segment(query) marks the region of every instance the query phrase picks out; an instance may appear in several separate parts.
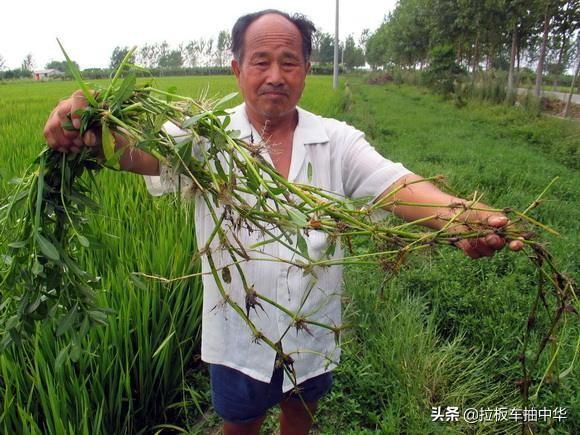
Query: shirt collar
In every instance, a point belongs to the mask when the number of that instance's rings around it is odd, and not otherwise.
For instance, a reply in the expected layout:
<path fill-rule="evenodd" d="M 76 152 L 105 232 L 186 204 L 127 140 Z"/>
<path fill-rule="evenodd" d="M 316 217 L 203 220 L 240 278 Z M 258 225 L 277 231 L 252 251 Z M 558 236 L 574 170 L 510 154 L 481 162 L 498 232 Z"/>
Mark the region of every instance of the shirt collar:
<path fill-rule="evenodd" d="M 298 116 L 298 123 L 294 133 L 294 144 L 302 144 L 304 145 L 318 143 L 327 143 L 329 139 L 320 117 L 297 106 Z M 245 104 L 243 103 L 227 111 L 230 113 L 230 119 L 229 130 L 237 130 L 240 132 L 239 139 L 245 139 L 250 137 L 252 129 L 245 110 Z"/>
<path fill-rule="evenodd" d="M 298 123 L 294 133 L 291 163 L 288 178 L 291 182 L 295 182 L 303 169 L 306 158 L 306 145 L 328 143 L 329 139 L 320 117 L 297 106 L 298 114 Z M 247 116 L 244 103 L 230 110 L 230 120 L 229 129 L 240 131 L 239 138 L 243 140 L 251 137 L 252 128 Z M 263 154 L 267 161 L 272 164 L 268 151 L 264 151 Z"/>

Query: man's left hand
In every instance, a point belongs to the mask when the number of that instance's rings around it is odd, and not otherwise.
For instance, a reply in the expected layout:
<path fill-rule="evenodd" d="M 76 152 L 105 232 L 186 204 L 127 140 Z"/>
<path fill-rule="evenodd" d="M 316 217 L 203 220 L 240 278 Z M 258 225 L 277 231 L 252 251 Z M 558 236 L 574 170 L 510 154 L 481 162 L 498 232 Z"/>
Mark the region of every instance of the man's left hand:
<path fill-rule="evenodd" d="M 521 240 L 512 240 L 508 242 L 506 238 L 496 233 L 491 233 L 483 237 L 475 238 L 466 238 L 454 243 L 457 247 L 463 250 L 465 254 L 474 259 L 493 255 L 497 251 L 502 249 L 507 243 L 510 250 L 514 251 L 518 251 L 522 249 L 524 245 Z M 490 227 L 498 229 L 507 226 L 509 223 L 509 219 L 503 215 L 491 215 L 486 220 L 486 224 Z"/>

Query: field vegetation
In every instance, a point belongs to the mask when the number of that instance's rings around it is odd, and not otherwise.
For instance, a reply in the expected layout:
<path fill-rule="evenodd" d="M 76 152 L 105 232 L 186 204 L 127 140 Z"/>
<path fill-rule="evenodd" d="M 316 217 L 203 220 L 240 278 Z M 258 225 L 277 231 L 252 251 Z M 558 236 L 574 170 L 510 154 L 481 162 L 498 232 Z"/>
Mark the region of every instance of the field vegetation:
<path fill-rule="evenodd" d="M 198 265 L 191 261 L 195 246 L 191 207 L 175 197 L 151 198 L 139 176 L 109 171 L 99 175 L 95 195 L 101 207 L 91 218 L 92 231 L 99 235 L 82 259 L 87 269 L 101 275 L 102 303 L 114 310 L 105 327 L 93 328 L 81 342 L 71 344 L 66 335 L 55 338 L 50 328 L 38 327 L 33 342 L 15 346 L 0 356 L 0 431 L 7 433 L 127 433 L 183 430 L 205 433 L 219 422 L 209 409 L 208 378 L 198 356 L 201 291 L 198 278 L 169 285 L 131 280 L 131 272 L 140 271 L 170 278 L 196 272 Z M 321 402 L 318 424 L 321 433 L 446 433 L 518 431 L 515 422 L 479 424 L 432 422 L 431 407 L 487 408 L 519 406 L 519 393 L 515 384 L 521 374 L 517 356 L 534 292 L 533 269 L 524 255 L 503 252 L 490 259 L 475 262 L 449 247 L 413 257 L 396 278 L 385 281 L 385 273 L 372 267 L 347 269 L 345 287 L 345 317 L 353 326 L 346 336 L 342 363 L 336 371 L 333 392 Z M 316 113 L 345 120 L 367 133 L 368 139 L 385 155 L 424 176 L 444 174 L 449 184 L 468 197 L 474 191 L 485 192 L 484 202 L 524 209 L 556 175 L 560 178 L 534 216 L 562 233 L 546 239 L 562 270 L 577 278 L 578 264 L 575 249 L 578 243 L 578 151 L 580 127 L 574 122 L 539 117 L 520 108 L 471 101 L 461 108 L 419 88 L 398 84 L 368 85 L 359 77 L 349 77 L 350 97 L 332 91 L 329 77 L 309 77 L 302 106 Z M 72 82 L 14 83 L 0 88 L 0 198 L 9 191 L 9 180 L 19 175 L 43 147 L 42 126 L 55 103 L 75 90 Z M 567 407 L 567 420 L 542 424 L 556 433 L 580 433 L 579 371 L 575 369 L 557 388 L 547 381 L 534 407 Z M 233 77 L 162 78 L 156 83 L 163 89 L 176 88 L 180 94 L 196 97 L 209 86 L 209 95 L 224 95 L 236 89 Z M 561 373 L 577 358 L 579 329 L 577 319 L 572 317 L 558 337 Z"/>
<path fill-rule="evenodd" d="M 329 407 L 331 426 L 355 421 L 350 430 L 366 420 L 365 427 L 380 427 L 383 433 L 440 433 L 476 431 L 495 434 L 502 429 L 514 434 L 518 429 L 495 424 L 470 428 L 431 423 L 427 410 L 432 406 L 485 407 L 516 406 L 518 391 L 514 388 L 519 369 L 517 355 L 533 292 L 533 271 L 523 256 L 505 252 L 483 261 L 473 261 L 449 248 L 417 257 L 394 279 L 383 285 L 384 274 L 376 271 L 349 270 L 346 287 L 351 300 L 349 311 L 358 327 L 353 333 L 353 345 L 347 348 L 344 363 L 339 369 L 337 383 L 346 389 L 333 392 L 336 401 Z M 466 196 L 475 191 L 485 192 L 485 201 L 496 206 L 524 207 L 555 176 L 561 177 L 545 204 L 537 210 L 537 217 L 560 231 L 563 237 L 550 237 L 547 242 L 565 270 L 575 277 L 579 271 L 574 247 L 578 237 L 577 184 L 579 180 L 576 161 L 580 139 L 580 127 L 577 123 L 533 115 L 523 109 L 470 100 L 467 106 L 460 108 L 420 88 L 403 85 L 370 86 L 351 79 L 352 108 L 341 116 L 364 131 L 381 152 L 422 175 L 445 174 L 450 185 Z M 558 393 L 547 391 L 535 404 L 540 407 L 549 402 L 567 404 L 569 415 L 578 414 L 578 370 Z M 568 361 L 572 361 L 578 346 L 578 321 L 562 340 Z M 573 434 L 577 429 L 573 418 L 562 425 L 555 424 L 554 431 Z M 343 408 L 357 411 L 342 414 L 344 419 L 337 421 L 335 412 L 341 402 L 349 404 Z"/>

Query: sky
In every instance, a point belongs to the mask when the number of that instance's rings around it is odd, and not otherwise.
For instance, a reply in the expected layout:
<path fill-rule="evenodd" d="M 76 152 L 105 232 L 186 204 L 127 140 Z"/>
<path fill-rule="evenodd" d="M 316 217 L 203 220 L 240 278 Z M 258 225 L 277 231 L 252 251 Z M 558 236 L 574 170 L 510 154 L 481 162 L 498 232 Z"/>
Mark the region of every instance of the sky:
<path fill-rule="evenodd" d="M 60 39 L 71 58 L 77 62 L 82 69 L 92 67 L 107 67 L 114 47 L 140 45 L 166 40 L 174 48 L 180 43 L 199 38 L 216 38 L 220 30 L 230 30 L 237 18 L 244 14 L 268 8 L 276 8 L 290 13 L 299 12 L 310 18 L 320 31 L 334 33 L 335 0 L 248 0 L 188 1 L 166 0 L 154 2 L 147 0 L 98 0 L 94 1 L 36 0 L 4 2 L 0 9 L 0 54 L 5 60 L 5 68 L 18 68 L 27 54 L 32 53 L 35 69 L 43 68 L 50 60 L 64 60 L 55 38 Z M 339 34 L 341 39 L 352 33 L 356 41 L 364 28 L 372 31 L 379 27 L 387 13 L 394 8 L 397 0 L 340 0 Z"/>

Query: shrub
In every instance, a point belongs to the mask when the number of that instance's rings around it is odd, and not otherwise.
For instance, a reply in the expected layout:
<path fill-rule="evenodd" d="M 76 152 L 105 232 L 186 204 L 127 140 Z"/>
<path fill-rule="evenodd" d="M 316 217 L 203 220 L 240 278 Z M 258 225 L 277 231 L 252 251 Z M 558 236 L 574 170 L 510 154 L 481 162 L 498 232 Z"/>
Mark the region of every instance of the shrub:
<path fill-rule="evenodd" d="M 423 77 L 426 85 L 445 97 L 448 98 L 454 94 L 457 84 L 463 82 L 465 75 L 465 70 L 455 61 L 455 52 L 452 46 L 437 46 L 430 51 L 430 63 L 428 68 L 425 72 Z"/>

